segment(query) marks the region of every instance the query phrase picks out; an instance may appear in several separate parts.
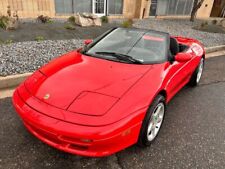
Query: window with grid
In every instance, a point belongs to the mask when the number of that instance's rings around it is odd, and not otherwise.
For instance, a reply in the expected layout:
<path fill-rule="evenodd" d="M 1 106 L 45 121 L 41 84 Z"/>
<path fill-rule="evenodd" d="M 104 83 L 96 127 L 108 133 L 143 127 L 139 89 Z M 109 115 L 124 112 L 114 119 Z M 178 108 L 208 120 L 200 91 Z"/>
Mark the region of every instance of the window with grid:
<path fill-rule="evenodd" d="M 158 0 L 157 9 L 157 14 L 160 15 L 190 15 L 193 5 L 194 0 Z"/>
<path fill-rule="evenodd" d="M 80 12 L 79 13 L 85 12 L 90 13 L 92 13 L 92 0 L 73 0 L 74 12 L 76 13 Z"/>
<path fill-rule="evenodd" d="M 108 13 L 111 14 L 122 14 L 123 10 L 123 0 L 109 0 L 108 3 Z"/>
<path fill-rule="evenodd" d="M 92 13 L 92 0 L 55 0 L 55 5 L 56 13 L 61 14 L 66 14 L 79 13 L 77 12 L 81 13 L 83 12 Z"/>
<path fill-rule="evenodd" d="M 55 7 L 56 13 L 61 14 L 72 14 L 73 12 L 73 6 L 72 8 L 73 3 L 72 0 L 55 0 Z"/>

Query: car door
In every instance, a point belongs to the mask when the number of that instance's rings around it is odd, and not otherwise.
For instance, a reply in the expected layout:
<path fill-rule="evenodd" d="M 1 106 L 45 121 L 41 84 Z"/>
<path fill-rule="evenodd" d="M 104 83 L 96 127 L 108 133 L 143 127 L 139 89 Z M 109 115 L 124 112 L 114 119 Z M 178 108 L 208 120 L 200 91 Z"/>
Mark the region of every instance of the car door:
<path fill-rule="evenodd" d="M 166 80 L 167 78 L 166 90 L 168 94 L 168 98 L 169 100 L 188 82 L 194 70 L 191 65 L 194 58 L 195 57 L 191 54 L 193 58 L 193 59 L 190 60 L 186 62 L 182 62 L 174 61 L 170 62 L 166 70 Z"/>

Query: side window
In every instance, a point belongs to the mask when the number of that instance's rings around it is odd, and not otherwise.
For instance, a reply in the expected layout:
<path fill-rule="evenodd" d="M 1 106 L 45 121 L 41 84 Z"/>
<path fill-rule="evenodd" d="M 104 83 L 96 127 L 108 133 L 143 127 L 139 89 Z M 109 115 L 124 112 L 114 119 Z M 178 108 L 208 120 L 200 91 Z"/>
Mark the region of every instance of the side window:
<path fill-rule="evenodd" d="M 123 0 L 109 0 L 108 3 L 109 3 L 108 6 L 109 10 L 109 14 L 113 14 L 111 15 L 118 14 L 122 14 L 123 12 Z"/>

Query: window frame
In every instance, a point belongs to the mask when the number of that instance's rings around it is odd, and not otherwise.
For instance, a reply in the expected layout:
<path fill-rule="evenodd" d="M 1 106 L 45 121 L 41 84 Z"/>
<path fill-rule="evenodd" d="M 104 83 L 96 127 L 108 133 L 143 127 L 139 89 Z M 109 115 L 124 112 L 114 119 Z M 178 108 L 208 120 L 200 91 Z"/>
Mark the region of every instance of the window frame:
<path fill-rule="evenodd" d="M 109 16 L 122 16 L 124 13 L 124 8 L 125 4 L 124 6 L 125 0 L 120 0 L 122 1 L 121 12 L 120 14 L 113 14 L 109 12 L 109 1 L 111 0 L 108 0 L 106 1 L 107 5 L 106 3 L 107 7 L 107 12 L 105 13 Z"/>

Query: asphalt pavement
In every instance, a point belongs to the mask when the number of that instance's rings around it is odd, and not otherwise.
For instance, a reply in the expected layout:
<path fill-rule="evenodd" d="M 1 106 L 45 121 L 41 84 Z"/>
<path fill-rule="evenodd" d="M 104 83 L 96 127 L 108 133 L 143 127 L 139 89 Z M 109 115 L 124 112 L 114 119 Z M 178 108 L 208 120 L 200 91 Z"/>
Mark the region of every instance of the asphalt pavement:
<path fill-rule="evenodd" d="M 31 135 L 24 127 L 20 119 L 15 112 L 12 106 L 11 98 L 8 98 L 0 100 L 0 169 L 69 169 L 90 168 L 115 169 L 119 168 L 130 169 L 142 168 L 167 169 L 175 168 L 180 169 L 186 168 L 211 169 L 225 169 L 225 56 L 218 57 L 207 59 L 205 70 L 201 83 L 198 87 L 194 88 L 186 87 L 176 95 L 174 99 L 169 103 L 165 120 L 160 133 L 157 139 L 149 148 L 140 148 L 135 145 L 109 157 L 99 158 L 90 158 L 73 155 L 62 152 L 48 146 Z"/>

